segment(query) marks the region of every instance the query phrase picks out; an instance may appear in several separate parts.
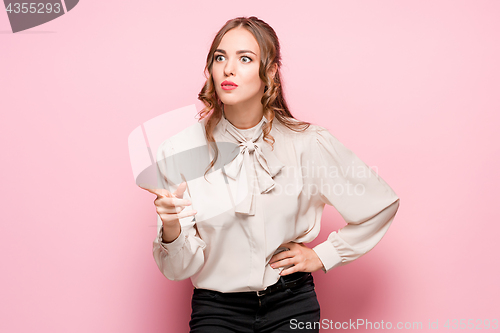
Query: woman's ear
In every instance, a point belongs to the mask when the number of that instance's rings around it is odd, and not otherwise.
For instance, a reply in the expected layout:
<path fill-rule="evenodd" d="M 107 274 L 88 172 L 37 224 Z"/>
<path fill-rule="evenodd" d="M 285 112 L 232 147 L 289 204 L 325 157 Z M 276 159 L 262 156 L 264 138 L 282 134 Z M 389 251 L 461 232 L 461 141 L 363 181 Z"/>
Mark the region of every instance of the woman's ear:
<path fill-rule="evenodd" d="M 271 68 L 270 68 L 268 72 L 269 74 L 270 79 L 273 80 L 274 80 L 275 74 L 276 76 L 277 68 L 278 68 L 276 63 L 274 64 L 273 64 Z"/>

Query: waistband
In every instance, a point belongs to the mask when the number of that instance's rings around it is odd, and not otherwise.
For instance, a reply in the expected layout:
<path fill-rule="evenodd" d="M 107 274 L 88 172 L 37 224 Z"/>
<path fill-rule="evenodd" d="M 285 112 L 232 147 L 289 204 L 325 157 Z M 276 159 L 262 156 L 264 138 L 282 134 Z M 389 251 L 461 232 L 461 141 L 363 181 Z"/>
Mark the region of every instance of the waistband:
<path fill-rule="evenodd" d="M 299 286 L 303 284 L 307 279 L 312 278 L 311 272 L 296 272 L 291 274 L 279 277 L 281 278 L 274 284 L 267 287 L 263 290 L 256 291 L 234 292 L 227 292 L 223 293 L 218 291 L 211 290 L 198 288 L 194 288 L 195 292 L 209 291 L 213 293 L 218 293 L 226 295 L 242 296 L 249 295 L 256 295 L 260 297 L 266 295 L 282 290 Z"/>

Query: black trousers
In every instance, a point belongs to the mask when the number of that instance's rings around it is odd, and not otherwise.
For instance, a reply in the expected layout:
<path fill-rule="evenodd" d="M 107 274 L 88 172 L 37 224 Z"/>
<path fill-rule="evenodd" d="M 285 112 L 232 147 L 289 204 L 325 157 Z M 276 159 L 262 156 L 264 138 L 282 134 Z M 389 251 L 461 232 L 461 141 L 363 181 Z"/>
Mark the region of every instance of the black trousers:
<path fill-rule="evenodd" d="M 217 291 L 202 289 L 194 289 L 191 305 L 192 309 L 191 319 L 189 323 L 191 333 L 263 333 L 298 332 L 319 333 L 320 308 L 317 298 L 313 278 L 311 273 L 303 284 L 259 297 L 255 292 L 222 293 Z M 291 281 L 305 273 L 295 273 L 280 278 L 277 284 L 281 284 L 283 280 Z"/>

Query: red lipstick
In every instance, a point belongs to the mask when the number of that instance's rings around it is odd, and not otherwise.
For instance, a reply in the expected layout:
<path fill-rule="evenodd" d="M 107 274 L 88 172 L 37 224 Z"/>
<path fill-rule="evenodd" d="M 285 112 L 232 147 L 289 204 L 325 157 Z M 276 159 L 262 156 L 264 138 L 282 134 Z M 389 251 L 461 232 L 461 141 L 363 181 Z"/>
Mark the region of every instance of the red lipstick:
<path fill-rule="evenodd" d="M 221 83 L 221 85 L 222 89 L 227 90 L 232 90 L 238 87 L 238 85 L 233 82 L 226 80 Z"/>

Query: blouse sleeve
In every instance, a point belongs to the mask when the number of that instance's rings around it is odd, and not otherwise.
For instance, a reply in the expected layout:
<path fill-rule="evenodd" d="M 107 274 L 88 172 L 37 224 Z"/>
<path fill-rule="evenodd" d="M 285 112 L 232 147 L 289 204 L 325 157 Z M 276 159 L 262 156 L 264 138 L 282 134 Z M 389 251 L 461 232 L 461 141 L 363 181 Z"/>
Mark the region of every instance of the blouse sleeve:
<path fill-rule="evenodd" d="M 323 203 L 333 206 L 344 219 L 347 225 L 337 231 L 330 233 L 327 240 L 313 248 L 324 265 L 323 270 L 327 272 L 334 267 L 342 266 L 360 257 L 370 251 L 383 237 L 392 222 L 399 207 L 399 198 L 387 183 L 351 151 L 347 148 L 326 129 L 321 128 L 317 133 L 314 149 L 317 175 L 313 177 L 315 186 L 318 190 L 319 198 Z"/>
<path fill-rule="evenodd" d="M 195 227 L 195 220 L 193 216 L 188 216 L 180 219 L 181 229 L 180 235 L 173 241 L 169 243 L 164 243 L 162 239 L 162 222 L 158 214 L 157 219 L 157 236 L 153 243 L 153 256 L 158 267 L 165 277 L 171 280 L 182 280 L 190 277 L 198 272 L 204 263 L 204 250 L 206 246 L 205 242 L 200 238 Z M 158 186 L 174 193 L 178 185 L 182 182 L 175 158 L 175 152 L 169 140 L 167 140 L 159 146 L 157 154 L 157 166 Z M 189 192 L 185 190 L 183 198 L 190 200 Z M 193 209 L 192 206 L 187 206 L 183 209 L 188 211 Z"/>

